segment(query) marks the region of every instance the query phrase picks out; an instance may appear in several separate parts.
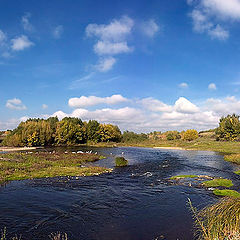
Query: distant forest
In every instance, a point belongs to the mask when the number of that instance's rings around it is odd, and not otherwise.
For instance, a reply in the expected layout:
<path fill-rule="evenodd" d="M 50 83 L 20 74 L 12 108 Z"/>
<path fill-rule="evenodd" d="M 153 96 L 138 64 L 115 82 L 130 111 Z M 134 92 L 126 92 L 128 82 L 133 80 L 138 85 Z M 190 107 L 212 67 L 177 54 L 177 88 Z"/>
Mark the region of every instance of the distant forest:
<path fill-rule="evenodd" d="M 4 132 L 0 132 L 0 137 L 1 145 L 6 146 L 30 146 L 73 145 L 90 143 L 109 142 L 140 143 L 146 141 L 159 141 L 164 140 L 168 141 L 177 140 L 191 141 L 196 139 L 199 137 L 208 136 L 217 140 L 232 141 L 240 141 L 240 125 L 239 116 L 232 114 L 220 119 L 218 128 L 198 133 L 195 129 L 190 129 L 181 132 L 175 131 L 168 131 L 163 133 L 154 131 L 148 134 L 142 133 L 139 134 L 127 131 L 121 132 L 118 126 L 110 124 L 102 124 L 95 120 L 83 121 L 78 118 L 65 117 L 61 121 L 56 117 L 51 117 L 47 119 L 29 119 L 25 122 L 21 122 L 17 128 L 13 130 L 9 130 Z"/>

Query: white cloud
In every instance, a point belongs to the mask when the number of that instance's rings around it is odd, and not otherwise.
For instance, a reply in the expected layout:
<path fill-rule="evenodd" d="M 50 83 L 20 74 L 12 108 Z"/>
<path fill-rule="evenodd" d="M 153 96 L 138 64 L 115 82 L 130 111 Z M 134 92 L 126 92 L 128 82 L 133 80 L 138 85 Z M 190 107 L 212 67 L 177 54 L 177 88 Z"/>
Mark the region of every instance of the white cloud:
<path fill-rule="evenodd" d="M 218 25 L 214 28 L 209 30 L 208 34 L 213 38 L 215 38 L 221 40 L 225 40 L 229 38 L 229 32 L 224 29 L 219 25 Z"/>
<path fill-rule="evenodd" d="M 184 82 L 182 83 L 180 83 L 179 86 L 181 88 L 188 88 L 188 84 Z"/>
<path fill-rule="evenodd" d="M 211 83 L 208 85 L 208 89 L 211 90 L 216 90 L 217 88 L 215 83 Z"/>
<path fill-rule="evenodd" d="M 48 108 L 48 105 L 44 104 L 42 105 L 42 109 L 44 109 L 44 110 Z"/>
<path fill-rule="evenodd" d="M 127 53 L 133 51 L 133 48 L 129 47 L 127 43 L 128 42 L 116 42 L 102 41 L 98 41 L 94 46 L 94 51 L 99 55 L 114 55 L 122 53 Z"/>
<path fill-rule="evenodd" d="M 52 33 L 54 38 L 57 39 L 61 38 L 61 37 L 63 33 L 64 29 L 62 25 L 58 25 L 53 31 Z"/>
<path fill-rule="evenodd" d="M 81 107 L 87 107 L 96 105 L 101 104 L 107 104 L 112 105 L 120 103 L 127 102 L 128 100 L 121 95 L 113 95 L 110 97 L 99 97 L 93 96 L 85 97 L 87 96 L 82 96 L 79 98 L 70 98 L 68 102 L 68 106 L 76 108 Z"/>
<path fill-rule="evenodd" d="M 25 31 L 33 31 L 34 28 L 33 27 L 29 20 L 29 19 L 31 16 L 31 14 L 29 13 L 27 13 L 22 17 L 21 22 L 23 27 Z"/>
<path fill-rule="evenodd" d="M 239 115 L 240 113 L 240 100 L 238 100 L 233 96 L 229 97 L 227 97 L 223 99 L 215 99 L 213 98 L 207 99 L 206 103 L 206 107 L 207 109 L 211 109 L 214 112 L 220 117 L 224 115 L 235 113 Z"/>
<path fill-rule="evenodd" d="M 156 22 L 154 21 L 156 20 L 151 19 L 150 20 L 143 22 L 141 26 L 142 31 L 146 36 L 150 37 L 154 37 L 154 36 L 158 31 L 159 33 L 160 28 Z"/>
<path fill-rule="evenodd" d="M 193 30 L 199 33 L 207 33 L 211 38 L 221 40 L 227 40 L 230 34 L 227 28 L 228 21 L 240 20 L 240 0 L 200 0 L 198 1 L 187 1 L 190 6 L 193 6 L 193 9 L 190 15 L 193 21 Z"/>
<path fill-rule="evenodd" d="M 198 107 L 185 98 L 184 97 L 180 97 L 175 103 L 174 108 L 177 112 L 182 113 L 189 113 L 189 114 L 198 112 L 199 111 Z"/>
<path fill-rule="evenodd" d="M 147 132 L 157 130 L 161 131 L 172 130 L 183 130 L 191 128 L 194 128 L 198 130 L 203 130 L 217 127 L 220 118 L 225 115 L 235 113 L 240 115 L 240 100 L 233 96 L 230 96 L 223 99 L 208 99 L 200 104 L 193 103 L 186 98 L 180 97 L 172 106 L 157 99 L 152 98 L 136 99 L 130 100 L 122 97 L 121 95 L 113 95 L 113 96 L 102 98 L 94 96 L 69 99 L 69 106 L 74 107 L 73 111 L 69 113 L 60 110 L 51 115 L 36 116 L 46 118 L 50 116 L 58 116 L 60 120 L 65 117 L 78 117 L 85 120 L 95 119 L 103 123 L 110 123 L 119 125 L 122 130 L 126 130 L 126 129 L 139 132 Z M 115 109 L 116 108 L 103 108 L 90 110 L 86 108 L 99 104 L 113 104 L 121 103 L 123 107 Z M 14 99 L 14 105 L 22 104 L 21 101 Z M 7 125 L 7 123 L 0 123 L 0 129 Z M 19 123 L 20 119 L 19 120 L 15 120 L 15 124 Z M 27 117 L 24 117 L 20 120 L 26 120 Z M 15 125 L 12 122 L 11 126 Z"/>
<path fill-rule="evenodd" d="M 89 24 L 86 28 L 86 32 L 87 36 L 91 37 L 95 36 L 103 41 L 109 41 L 118 42 L 124 40 L 128 34 L 129 35 L 131 33 L 134 22 L 132 19 L 126 16 L 123 16 L 123 17 L 117 20 L 115 19 L 108 24 L 108 25 L 103 24 L 97 25 L 99 24 Z"/>
<path fill-rule="evenodd" d="M 204 7 L 204 10 L 209 12 L 210 14 L 215 15 L 218 17 L 225 18 L 229 18 L 235 20 L 239 20 L 240 18 L 240 1 L 238 0 L 202 0 L 201 3 L 202 7 Z"/>
<path fill-rule="evenodd" d="M 7 100 L 6 107 L 13 110 L 25 110 L 27 109 L 25 105 L 24 105 L 20 99 L 14 98 L 15 99 L 11 99 Z"/>
<path fill-rule="evenodd" d="M 156 99 L 152 98 L 145 98 L 137 102 L 140 103 L 145 108 L 149 110 L 149 111 L 156 112 L 171 112 L 173 108 L 173 106 L 168 105 Z"/>
<path fill-rule="evenodd" d="M 100 71 L 101 72 L 105 72 L 110 70 L 116 62 L 116 59 L 112 57 L 106 57 L 108 58 L 103 58 L 98 61 L 100 62 L 96 65 L 96 69 Z"/>
<path fill-rule="evenodd" d="M 108 24 L 89 24 L 86 28 L 86 35 L 89 37 L 93 37 L 97 40 L 93 47 L 95 53 L 101 57 L 108 55 L 108 58 L 99 59 L 100 63 L 95 67 L 100 71 L 105 72 L 111 70 L 117 59 L 111 57 L 115 55 L 132 52 L 133 48 L 128 45 L 127 38 L 132 32 L 132 29 L 134 25 L 134 21 L 130 18 L 126 16 L 124 16 L 119 19 L 114 19 Z"/>
<path fill-rule="evenodd" d="M 29 40 L 27 36 L 23 35 L 19 36 L 21 37 L 17 37 L 11 40 L 12 44 L 11 49 L 12 47 L 12 50 L 16 51 L 20 51 L 30 47 L 34 45 L 34 43 Z"/>

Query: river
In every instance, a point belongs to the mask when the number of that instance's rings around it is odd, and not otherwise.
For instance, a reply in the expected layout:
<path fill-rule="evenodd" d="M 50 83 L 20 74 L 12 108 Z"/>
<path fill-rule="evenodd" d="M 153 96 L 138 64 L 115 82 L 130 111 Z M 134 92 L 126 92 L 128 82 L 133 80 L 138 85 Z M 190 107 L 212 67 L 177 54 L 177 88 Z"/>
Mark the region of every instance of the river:
<path fill-rule="evenodd" d="M 223 160 L 223 156 L 215 152 L 171 150 L 144 148 L 123 147 L 117 148 L 94 148 L 78 147 L 70 150 L 92 150 L 108 157 L 92 164 L 114 168 L 114 157 L 123 155 L 129 162 L 129 167 L 115 168 L 112 173 L 89 177 L 68 177 L 15 181 L 11 182 L 0 188 L 0 229 L 6 227 L 9 236 L 22 235 L 22 240 L 47 240 L 49 235 L 53 232 L 61 231 L 68 234 L 68 240 L 158 240 L 162 239 L 171 240 L 194 240 L 192 214 L 187 204 L 188 197 L 196 208 L 201 208 L 218 200 L 211 192 L 203 188 L 180 185 L 174 185 L 169 182 L 168 178 L 174 175 L 187 174 L 207 175 L 232 179 L 236 189 L 240 188 L 240 176 L 233 173 L 237 166 Z"/>

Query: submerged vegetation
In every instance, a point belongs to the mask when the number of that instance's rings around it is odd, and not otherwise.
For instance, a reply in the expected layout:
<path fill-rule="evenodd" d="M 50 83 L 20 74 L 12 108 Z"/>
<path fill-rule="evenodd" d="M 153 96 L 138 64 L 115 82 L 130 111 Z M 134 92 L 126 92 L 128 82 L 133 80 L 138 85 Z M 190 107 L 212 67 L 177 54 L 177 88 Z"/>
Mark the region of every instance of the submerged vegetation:
<path fill-rule="evenodd" d="M 196 233 L 199 240 L 236 240 L 240 239 L 240 198 L 224 198 L 216 203 L 201 210 L 202 211 L 197 211 L 192 205 L 191 201 L 189 199 L 189 204 L 193 213 L 195 219 Z"/>
<path fill-rule="evenodd" d="M 199 176 L 195 175 L 175 175 L 177 176 L 173 176 L 169 179 L 174 180 L 176 180 L 186 178 L 196 178 Z"/>
<path fill-rule="evenodd" d="M 99 160 L 101 156 L 95 154 L 83 153 L 71 153 L 49 152 L 38 152 L 34 153 L 18 153 L 0 154 L 0 182 L 4 182 L 13 180 L 17 180 L 37 178 L 51 177 L 64 176 L 87 176 L 94 175 L 102 173 L 110 172 L 112 170 L 106 168 L 94 166 L 90 166 L 86 167 L 82 165 L 87 162 L 91 162 Z"/>

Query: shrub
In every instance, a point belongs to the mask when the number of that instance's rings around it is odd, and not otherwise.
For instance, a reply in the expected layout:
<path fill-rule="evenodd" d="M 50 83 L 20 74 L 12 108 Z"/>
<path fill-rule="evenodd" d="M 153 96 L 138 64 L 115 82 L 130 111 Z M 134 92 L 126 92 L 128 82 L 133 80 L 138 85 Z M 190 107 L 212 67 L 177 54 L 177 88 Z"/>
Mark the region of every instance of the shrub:
<path fill-rule="evenodd" d="M 166 135 L 167 140 L 170 140 L 168 141 L 173 140 L 180 139 L 181 137 L 179 132 L 177 131 L 169 131 L 165 133 Z"/>
<path fill-rule="evenodd" d="M 128 160 L 127 160 L 123 157 L 116 157 L 115 160 L 116 167 L 123 167 L 128 165 Z"/>
<path fill-rule="evenodd" d="M 193 129 L 190 129 L 186 130 L 183 134 L 183 139 L 189 141 L 191 141 L 197 139 L 199 136 L 197 131 Z"/>

